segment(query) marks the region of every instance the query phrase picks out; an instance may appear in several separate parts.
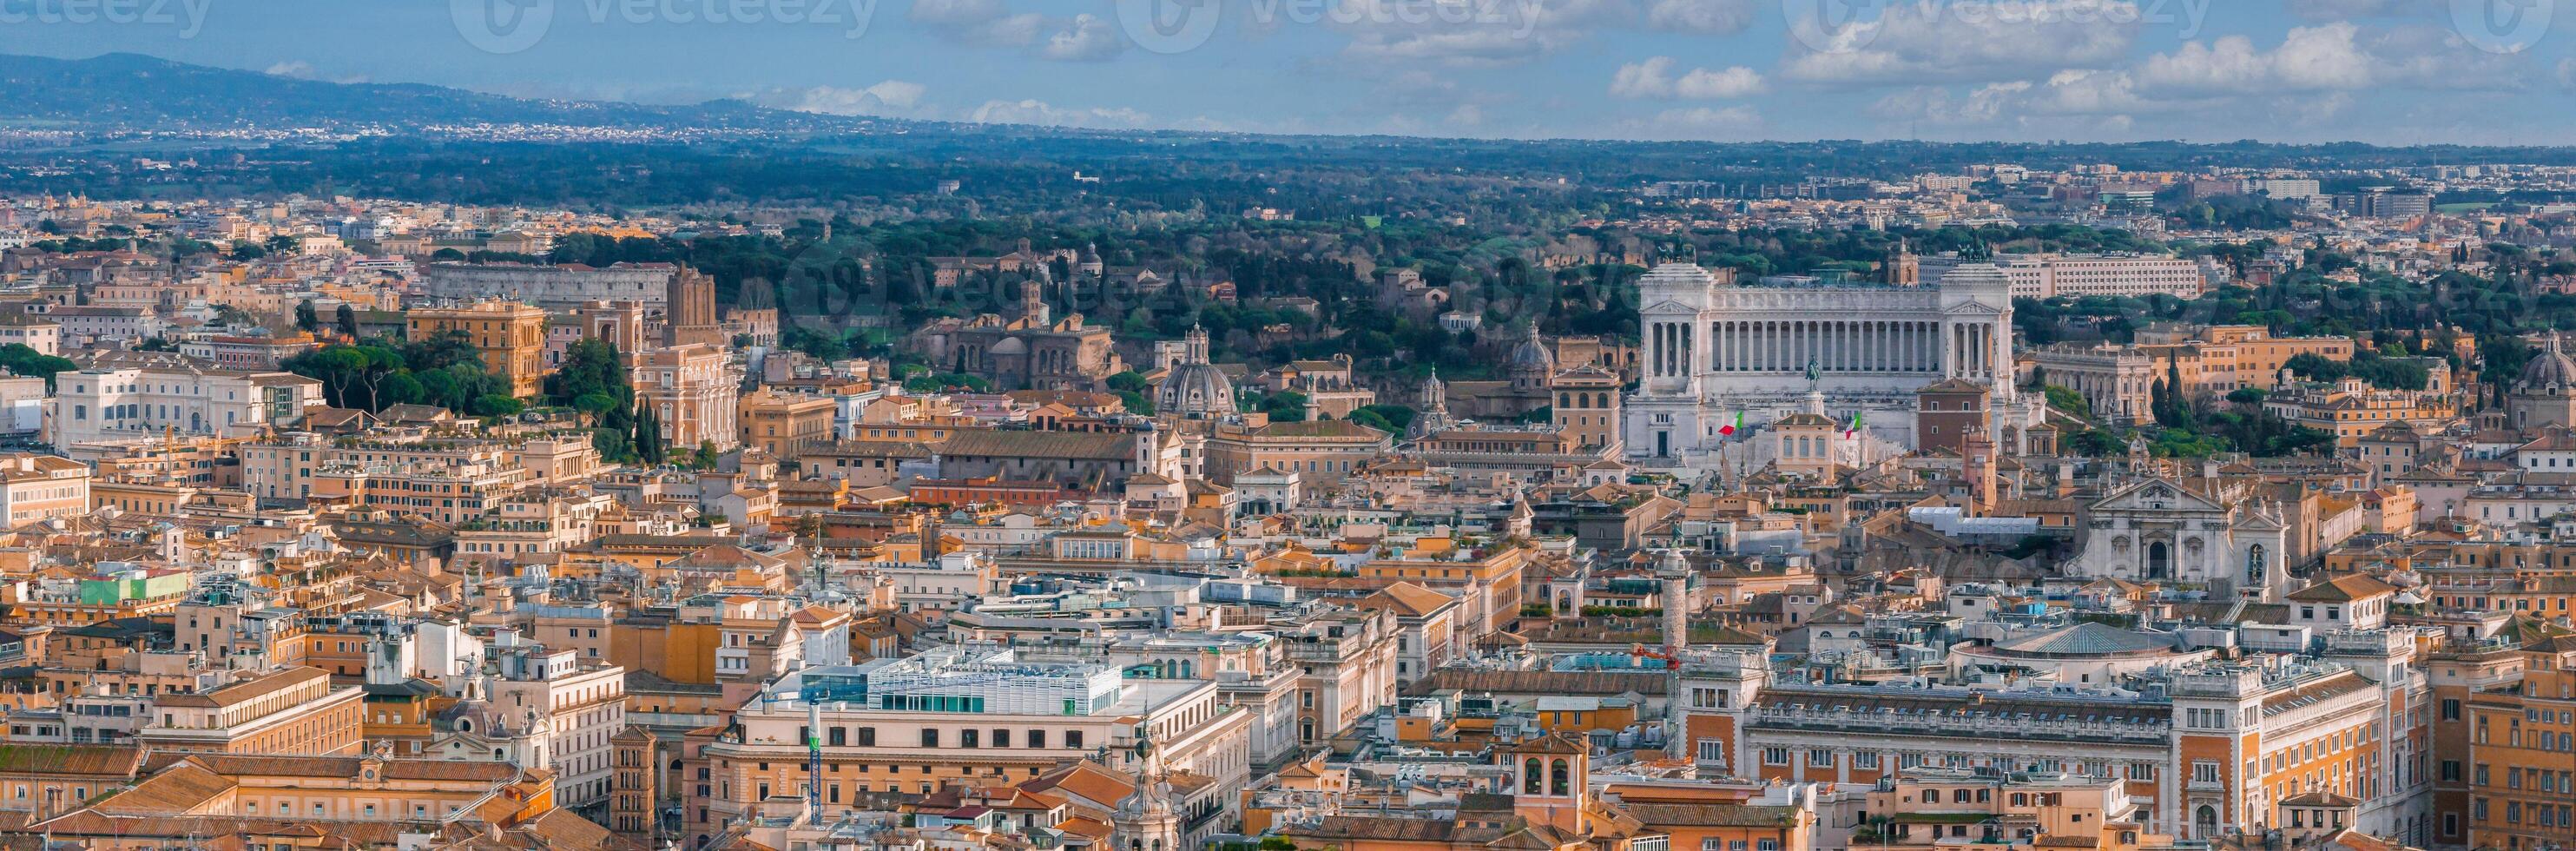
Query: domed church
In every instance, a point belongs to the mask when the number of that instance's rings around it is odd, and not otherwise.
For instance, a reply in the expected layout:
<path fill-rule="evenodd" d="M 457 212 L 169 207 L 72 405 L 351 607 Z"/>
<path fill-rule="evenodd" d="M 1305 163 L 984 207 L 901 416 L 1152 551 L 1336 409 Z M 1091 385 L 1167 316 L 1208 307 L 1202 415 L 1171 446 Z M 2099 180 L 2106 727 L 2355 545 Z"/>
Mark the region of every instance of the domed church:
<path fill-rule="evenodd" d="M 1182 356 L 1156 388 L 1154 400 L 1156 413 L 1196 419 L 1225 416 L 1236 412 L 1237 399 L 1234 385 L 1221 370 L 1211 363 L 1209 337 L 1203 328 L 1195 326 L 1186 334 Z"/>
<path fill-rule="evenodd" d="M 2513 428 L 2528 432 L 2537 431 L 2551 425 L 2576 426 L 2576 359 L 2572 359 L 2563 351 L 2559 335 L 2553 332 L 2548 338 L 2544 351 L 2531 359 L 2508 390 L 2507 407 Z"/>

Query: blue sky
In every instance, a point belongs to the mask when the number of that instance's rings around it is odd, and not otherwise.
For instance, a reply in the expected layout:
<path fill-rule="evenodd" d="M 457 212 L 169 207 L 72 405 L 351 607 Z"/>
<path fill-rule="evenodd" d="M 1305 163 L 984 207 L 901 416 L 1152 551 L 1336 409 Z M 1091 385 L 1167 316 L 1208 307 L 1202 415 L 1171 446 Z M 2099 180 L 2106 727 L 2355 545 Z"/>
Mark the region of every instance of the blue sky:
<path fill-rule="evenodd" d="M 515 95 L 676 102 L 735 96 L 789 108 L 935 119 L 1293 132 L 1668 139 L 2227 140 L 2576 144 L 2576 0 L 0 0 L 0 51 L 74 57 L 115 50 L 314 79 L 433 83 Z"/>

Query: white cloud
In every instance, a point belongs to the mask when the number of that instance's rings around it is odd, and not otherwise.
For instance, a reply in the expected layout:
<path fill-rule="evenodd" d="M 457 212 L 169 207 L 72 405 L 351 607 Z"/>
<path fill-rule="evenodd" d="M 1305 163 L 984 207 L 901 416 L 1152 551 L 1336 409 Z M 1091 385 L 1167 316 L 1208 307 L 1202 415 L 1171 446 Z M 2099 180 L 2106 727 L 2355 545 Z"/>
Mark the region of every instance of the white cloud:
<path fill-rule="evenodd" d="M 1350 36 L 1343 55 L 1361 61 L 1435 62 L 1456 67 L 1486 67 L 1522 63 L 1558 52 L 1608 30 L 1726 36 L 1744 31 L 1778 0 L 1323 0 L 1322 11 L 1311 18 Z M 1256 16 L 1245 27 L 1272 28 L 1284 15 Z M 1300 0 L 1280 0 L 1274 7 L 1295 7 Z"/>
<path fill-rule="evenodd" d="M 1010 13 L 999 0 L 914 0 L 907 14 L 907 19 L 917 23 L 946 27 L 968 27 L 982 24 L 1005 17 Z"/>
<path fill-rule="evenodd" d="M 1832 31 L 1832 42 L 1812 46 L 1796 40 L 1783 61 L 1781 76 L 1801 81 L 1834 84 L 1867 84 L 1994 81 L 2073 68 L 2103 68 L 2124 60 L 2138 32 L 2141 10 L 2127 0 L 1958 0 L 1944 3 L 1889 3 L 1878 20 Z M 1793 23 L 1793 29 L 1813 26 Z"/>
<path fill-rule="evenodd" d="M 1461 67 L 1475 67 L 1520 63 L 1550 52 L 1552 40 L 1538 33 L 1520 34 L 1508 29 L 1492 28 L 1401 34 L 1366 32 L 1356 35 L 1343 52 L 1347 58 L 1373 62 L 1432 62 Z"/>
<path fill-rule="evenodd" d="M 907 15 L 908 20 L 921 24 L 952 39 L 972 44 L 1025 47 L 1035 44 L 1049 27 L 1045 16 L 1035 13 L 1013 13 L 998 0 L 916 0 Z"/>
<path fill-rule="evenodd" d="M 1868 113 L 1894 128 L 1935 127 L 1975 128 L 1974 135 L 2106 139 L 2134 138 L 2142 122 L 2153 121 L 2153 135 L 2209 140 L 2246 137 L 2323 139 L 2345 137 L 2365 92 L 2388 124 L 2422 127 L 2457 124 L 2487 108 L 2488 99 L 2457 94 L 2521 89 L 2547 74 L 2521 57 L 2485 53 L 2438 26 L 2412 24 L 2383 29 L 2340 22 L 2291 29 L 2268 48 L 2241 34 L 2188 44 L 2122 67 L 2064 69 L 2030 78 L 1993 81 L 1959 90 L 1929 84 L 1880 97 Z M 2408 101 L 2400 92 L 2435 93 L 2428 101 Z"/>
<path fill-rule="evenodd" d="M 2557 79 L 2562 87 L 2576 89 L 2576 58 L 2561 60 L 2557 67 Z"/>
<path fill-rule="evenodd" d="M 1624 65 L 1615 73 L 1610 89 L 1612 95 L 1625 98 L 1733 99 L 1759 94 L 1767 88 L 1762 76 L 1751 68 L 1738 66 L 1717 70 L 1696 67 L 1676 78 L 1672 74 L 1676 62 L 1672 58 L 1658 56 L 1641 62 Z"/>
<path fill-rule="evenodd" d="M 1111 21 L 1086 13 L 1063 19 L 1034 12 L 1014 12 L 997 0 L 917 0 L 906 18 L 952 40 L 975 46 L 1022 48 L 1037 58 L 1060 61 L 1102 61 L 1116 56 L 1125 50 L 1129 42 Z"/>
<path fill-rule="evenodd" d="M 1149 115 L 1131 108 L 1061 108 L 1033 98 L 1016 101 L 989 101 L 971 112 L 969 120 L 981 123 L 1015 124 L 1112 129 L 1131 129 L 1149 126 L 1153 120 Z"/>
<path fill-rule="evenodd" d="M 2172 53 L 2150 57 L 2136 70 L 2137 89 L 2153 98 L 2170 98 L 2346 91 L 2392 87 L 2438 90 L 2521 88 L 2527 75 L 2517 58 L 2477 50 L 2453 33 L 2427 26 L 2411 26 L 2388 30 L 2365 30 L 2347 21 L 2289 30 L 2278 47 L 2265 52 L 2244 36 L 2226 36 L 2209 43 L 2189 42 Z"/>
<path fill-rule="evenodd" d="M 1676 63 L 1671 57 L 1657 56 L 1638 63 L 1625 64 L 1616 72 L 1609 91 L 1613 96 L 1627 98 L 1670 97 L 1672 90 L 1671 68 Z"/>
<path fill-rule="evenodd" d="M 1102 61 L 1113 57 L 1124 51 L 1128 40 L 1108 21 L 1088 13 L 1078 15 L 1066 24 L 1064 28 L 1052 35 L 1038 54 L 1043 58 L 1064 61 Z"/>
<path fill-rule="evenodd" d="M 314 66 L 308 62 L 300 60 L 277 62 L 264 71 L 267 75 L 302 79 L 312 79 L 316 77 Z"/>
<path fill-rule="evenodd" d="M 1765 82 L 1759 73 L 1748 67 L 1737 66 L 1719 70 L 1695 68 L 1675 84 L 1675 95 L 1688 99 L 1732 99 L 1746 97 L 1763 92 L 1766 88 Z"/>
<path fill-rule="evenodd" d="M 1750 26 L 1757 12 L 1757 4 L 1752 0 L 1654 0 L 1648 8 L 1646 18 L 1650 29 L 1675 32 L 1702 34 L 1731 34 L 1740 32 Z"/>
<path fill-rule="evenodd" d="M 2426 14 L 2441 10 L 2441 0 L 2287 0 L 2284 7 L 2301 18 L 2312 21 L 2341 21 L 2360 18 L 2412 16 Z"/>
<path fill-rule="evenodd" d="M 1484 67 L 1522 63 L 1563 49 L 1602 28 L 1632 23 L 1639 17 L 1634 0 L 1332 0 L 1320 19 L 1351 35 L 1343 55 L 1360 61 L 1434 62 L 1457 67 Z"/>
<path fill-rule="evenodd" d="M 1474 104 L 1465 104 L 1452 111 L 1446 119 L 1449 124 L 1460 127 L 1477 127 L 1485 123 L 1486 117 L 1481 107 Z"/>
<path fill-rule="evenodd" d="M 915 115 L 927 87 L 910 81 L 887 80 L 859 89 L 823 86 L 800 90 L 777 92 L 760 99 L 764 105 L 791 110 L 839 115 L 865 115 L 896 116 Z"/>

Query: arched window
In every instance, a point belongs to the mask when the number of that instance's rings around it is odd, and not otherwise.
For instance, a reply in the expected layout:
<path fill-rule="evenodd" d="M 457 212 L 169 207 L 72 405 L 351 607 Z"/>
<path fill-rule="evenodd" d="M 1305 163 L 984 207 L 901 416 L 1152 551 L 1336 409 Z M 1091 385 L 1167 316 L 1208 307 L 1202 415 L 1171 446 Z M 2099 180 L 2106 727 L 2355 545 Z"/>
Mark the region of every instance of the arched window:
<path fill-rule="evenodd" d="M 2205 838 L 2213 835 L 2217 832 L 2218 818 L 2217 812 L 2212 806 L 2204 805 L 2197 809 L 2194 819 L 2195 828 L 2199 838 Z"/>
<path fill-rule="evenodd" d="M 1542 790 L 1543 772 L 1540 759 L 1536 757 L 1530 757 L 1525 760 L 1523 771 L 1523 793 L 1533 795 L 1540 794 Z"/>
<path fill-rule="evenodd" d="M 2260 544 L 2254 544 L 2248 548 L 2246 563 L 2246 582 L 2250 585 L 2266 584 L 2267 556 L 2266 548 Z"/>
<path fill-rule="evenodd" d="M 1569 768 L 1567 760 L 1559 758 L 1552 761 L 1550 775 L 1549 794 L 1555 796 L 1563 796 L 1569 794 Z"/>

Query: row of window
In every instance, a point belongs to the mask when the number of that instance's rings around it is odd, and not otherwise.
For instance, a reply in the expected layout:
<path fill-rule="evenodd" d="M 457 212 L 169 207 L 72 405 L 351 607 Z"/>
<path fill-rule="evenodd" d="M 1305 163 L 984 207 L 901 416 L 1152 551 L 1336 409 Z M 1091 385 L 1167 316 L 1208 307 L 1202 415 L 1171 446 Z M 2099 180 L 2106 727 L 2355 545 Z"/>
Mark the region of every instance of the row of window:
<path fill-rule="evenodd" d="M 1972 759 L 1964 754 L 1944 755 L 1936 762 L 1924 753 L 1897 753 L 1898 769 L 1910 769 L 1932 764 L 1953 767 L 1967 767 Z M 2077 762 L 2054 761 L 2052 767 L 2096 777 L 2110 778 L 2114 770 L 2108 762 L 2098 761 Z M 2152 782 L 2158 775 L 2154 763 L 2133 762 L 2124 764 L 2120 772 L 2127 780 Z M 1851 753 L 1851 767 L 1856 770 L 1878 770 L 1884 767 L 1884 755 L 1877 751 L 1856 751 Z M 1796 755 L 1790 747 L 1767 747 L 1762 750 L 1762 764 L 1777 767 L 1790 766 Z M 1806 751 L 1806 764 L 1811 767 L 1830 768 L 1836 765 L 1837 751 L 1826 748 L 1813 748 Z M 1722 740 L 1704 739 L 1698 742 L 1698 760 L 1706 762 L 1723 762 Z M 1979 790 L 1977 800 L 1984 801 L 1985 792 Z M 2210 775 L 2215 779 L 2215 764 L 2211 764 Z"/>
<path fill-rule="evenodd" d="M 955 743 L 957 747 L 971 749 L 983 747 L 1012 748 L 1012 730 L 1005 728 L 993 728 L 988 731 L 976 729 L 959 730 Z M 847 746 L 872 747 L 877 746 L 877 731 L 875 727 L 852 728 L 835 726 L 825 728 L 822 744 L 829 746 Z M 1048 747 L 1048 730 L 1030 729 L 1025 732 L 1022 748 L 1041 749 Z M 943 731 L 938 728 L 920 728 L 919 739 L 921 747 L 943 747 Z M 1063 731 L 1063 748 L 1080 749 L 1085 746 L 1084 732 L 1080 730 Z M 811 727 L 799 726 L 797 743 L 812 742 L 813 732 Z M 767 763 L 762 763 L 761 770 L 767 770 Z M 864 764 L 859 770 L 866 771 Z"/>
<path fill-rule="evenodd" d="M 2576 826 L 2576 805 L 2535 803 L 2527 805 L 2521 802 L 2508 801 L 2504 809 L 2504 823 L 2510 825 L 2528 824 L 2539 827 L 2565 827 Z M 2488 821 L 2491 813 L 2488 799 L 2482 797 L 2473 799 L 2471 816 L 2474 821 Z M 2446 820 L 2446 833 L 2450 832 Z"/>

